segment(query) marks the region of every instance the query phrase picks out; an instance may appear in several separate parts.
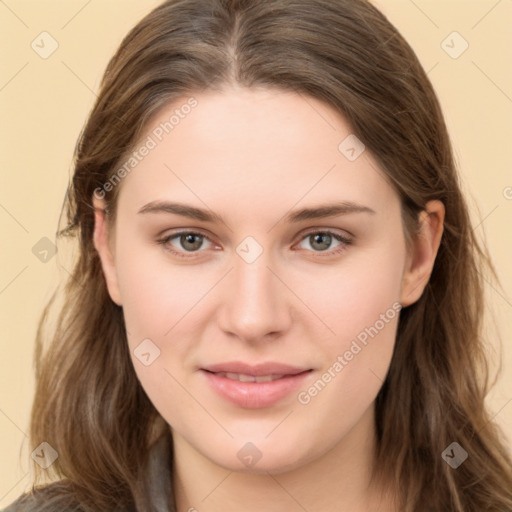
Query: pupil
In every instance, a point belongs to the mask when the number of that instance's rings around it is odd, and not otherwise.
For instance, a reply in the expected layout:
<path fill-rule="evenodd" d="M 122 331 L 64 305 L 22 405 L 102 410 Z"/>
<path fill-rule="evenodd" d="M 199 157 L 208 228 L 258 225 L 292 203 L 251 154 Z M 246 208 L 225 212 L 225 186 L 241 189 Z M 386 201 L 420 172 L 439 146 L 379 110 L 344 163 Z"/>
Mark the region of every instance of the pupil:
<path fill-rule="evenodd" d="M 188 235 L 184 235 L 185 243 L 190 243 L 194 246 L 193 249 L 196 249 L 200 247 L 201 243 L 199 240 L 199 246 L 196 241 L 195 247 L 194 245 L 194 239 L 198 239 L 200 238 L 195 236 L 197 235 L 191 234 L 186 234 Z"/>
<path fill-rule="evenodd" d="M 323 239 L 327 238 L 327 241 L 324 240 L 324 244 L 328 245 L 327 246 L 319 249 L 322 250 L 326 250 L 330 244 L 330 240 L 331 236 L 327 234 L 315 234 L 317 235 L 313 235 L 313 237 L 316 243 L 318 239 L 320 244 L 321 244 Z"/>

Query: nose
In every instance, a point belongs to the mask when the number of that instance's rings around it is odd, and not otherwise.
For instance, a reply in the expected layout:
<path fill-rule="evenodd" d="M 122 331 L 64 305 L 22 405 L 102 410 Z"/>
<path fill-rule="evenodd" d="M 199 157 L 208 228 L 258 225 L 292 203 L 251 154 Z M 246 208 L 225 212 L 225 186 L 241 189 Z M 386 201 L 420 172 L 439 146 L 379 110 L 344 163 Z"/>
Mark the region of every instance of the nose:
<path fill-rule="evenodd" d="M 218 320 L 220 327 L 225 333 L 251 343 L 275 338 L 285 333 L 290 327 L 292 319 L 292 310 L 291 294 L 272 268 L 269 259 L 264 251 L 255 262 L 248 263 L 239 257 L 235 256 L 233 269 L 226 278 Z"/>

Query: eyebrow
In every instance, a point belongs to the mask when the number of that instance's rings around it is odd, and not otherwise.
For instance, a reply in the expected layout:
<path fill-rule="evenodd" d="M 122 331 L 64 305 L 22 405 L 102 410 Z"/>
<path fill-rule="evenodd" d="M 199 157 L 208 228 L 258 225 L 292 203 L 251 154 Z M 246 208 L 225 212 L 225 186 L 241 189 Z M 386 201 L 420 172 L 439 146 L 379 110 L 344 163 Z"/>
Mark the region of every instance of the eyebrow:
<path fill-rule="evenodd" d="M 312 207 L 304 208 L 291 212 L 285 216 L 285 222 L 290 223 L 296 223 L 307 220 L 325 218 L 356 213 L 376 214 L 374 210 L 366 206 L 349 201 L 343 201 L 341 202 L 331 203 Z M 225 223 L 221 216 L 209 210 L 195 207 L 181 203 L 158 200 L 148 203 L 139 209 L 138 214 L 157 213 L 165 213 L 178 215 L 205 222 L 218 223 Z"/>

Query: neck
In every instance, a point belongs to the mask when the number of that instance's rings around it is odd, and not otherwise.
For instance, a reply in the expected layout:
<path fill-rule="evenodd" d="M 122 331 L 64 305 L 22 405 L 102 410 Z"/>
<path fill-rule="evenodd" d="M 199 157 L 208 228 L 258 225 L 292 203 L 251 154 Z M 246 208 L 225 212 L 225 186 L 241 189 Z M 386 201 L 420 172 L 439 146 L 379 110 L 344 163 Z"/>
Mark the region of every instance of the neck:
<path fill-rule="evenodd" d="M 361 419 L 343 439 L 329 451 L 318 458 L 287 472 L 250 473 L 233 471 L 219 466 L 199 453 L 173 430 L 174 458 L 173 479 L 176 507 L 177 512 L 232 512 L 242 510 L 246 512 L 281 512 L 285 510 L 296 511 L 349 512 L 391 511 L 390 503 L 385 503 L 383 492 L 370 483 L 375 447 L 374 409 L 372 405 Z"/>

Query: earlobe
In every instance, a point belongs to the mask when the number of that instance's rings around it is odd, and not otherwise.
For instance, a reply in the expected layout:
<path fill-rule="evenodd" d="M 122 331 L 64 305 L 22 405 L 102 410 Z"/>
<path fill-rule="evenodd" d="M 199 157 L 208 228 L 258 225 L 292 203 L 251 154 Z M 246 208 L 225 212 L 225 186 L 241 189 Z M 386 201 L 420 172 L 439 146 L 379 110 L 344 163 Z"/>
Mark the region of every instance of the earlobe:
<path fill-rule="evenodd" d="M 108 234 L 108 225 L 105 216 L 105 200 L 94 197 L 93 200 L 95 222 L 94 223 L 93 243 L 99 255 L 103 271 L 110 297 L 117 305 L 121 306 L 122 304 L 119 290 L 114 257 L 110 244 L 110 240 Z"/>
<path fill-rule="evenodd" d="M 404 308 L 416 302 L 421 296 L 430 278 L 441 241 L 444 228 L 445 209 L 442 202 L 436 200 L 427 202 L 425 210 L 421 212 L 419 220 L 419 231 L 413 238 L 410 251 L 408 255 L 402 281 L 402 287 L 401 302 Z"/>

